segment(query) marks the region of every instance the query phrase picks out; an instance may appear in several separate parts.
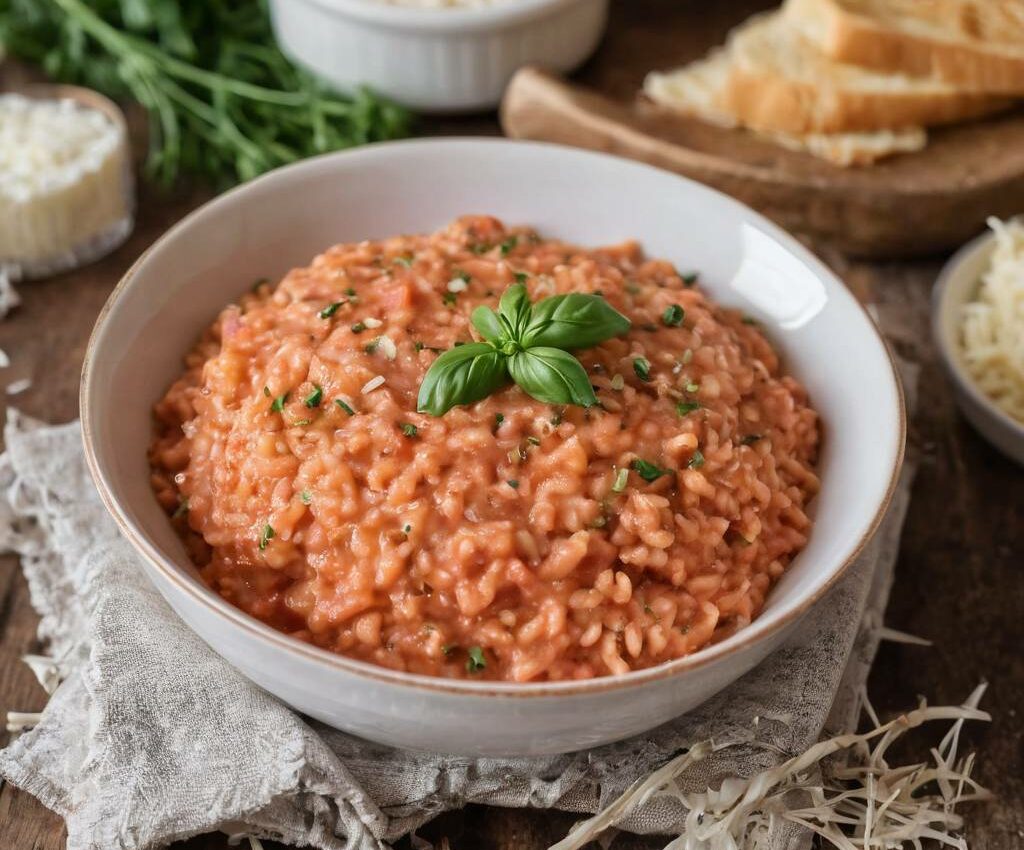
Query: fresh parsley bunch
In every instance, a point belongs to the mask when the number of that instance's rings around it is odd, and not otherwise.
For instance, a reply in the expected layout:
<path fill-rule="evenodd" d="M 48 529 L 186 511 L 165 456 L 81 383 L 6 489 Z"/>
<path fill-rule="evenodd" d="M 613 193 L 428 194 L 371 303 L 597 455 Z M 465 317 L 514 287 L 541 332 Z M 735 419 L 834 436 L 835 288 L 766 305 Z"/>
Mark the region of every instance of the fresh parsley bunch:
<path fill-rule="evenodd" d="M 315 154 L 408 134 L 409 115 L 403 110 L 363 90 L 348 97 L 334 94 L 288 61 L 276 47 L 264 0 L 75 0 L 0 0 L 0 42 L 11 54 L 40 65 L 54 79 L 82 84 L 115 98 L 132 97 L 148 110 L 150 121 L 147 173 L 167 184 L 185 171 L 204 175 L 220 186 L 248 179 L 270 169 Z"/>
<path fill-rule="evenodd" d="M 440 417 L 453 406 L 469 404 L 489 396 L 512 380 L 529 395 L 540 401 L 555 404 L 572 404 L 589 407 L 598 403 L 585 369 L 569 350 L 589 348 L 628 331 L 632 323 L 599 296 L 577 293 L 553 296 L 531 304 L 524 284 L 515 284 L 507 289 L 500 299 L 498 312 L 486 306 L 476 307 L 470 319 L 485 341 L 460 345 L 440 355 L 427 372 L 419 390 L 417 410 Z"/>

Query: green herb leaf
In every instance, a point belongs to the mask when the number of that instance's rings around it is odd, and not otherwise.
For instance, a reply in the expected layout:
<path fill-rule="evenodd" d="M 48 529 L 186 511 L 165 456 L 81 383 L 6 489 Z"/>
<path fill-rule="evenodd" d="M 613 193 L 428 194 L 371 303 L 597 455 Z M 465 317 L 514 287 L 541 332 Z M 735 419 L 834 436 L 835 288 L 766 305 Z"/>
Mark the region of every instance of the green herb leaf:
<path fill-rule="evenodd" d="M 566 351 L 551 347 L 534 347 L 517 353 L 508 358 L 508 370 L 516 384 L 536 400 L 553 404 L 573 404 L 585 407 L 596 405 L 597 400 L 587 374 L 578 360 Z"/>
<path fill-rule="evenodd" d="M 625 488 L 628 481 L 628 469 L 624 468 L 620 468 L 616 472 L 611 488 L 614 493 L 621 493 Z"/>
<path fill-rule="evenodd" d="M 687 465 L 690 468 L 696 469 L 702 467 L 705 462 L 705 458 L 702 452 L 699 449 L 694 451 Z"/>
<path fill-rule="evenodd" d="M 477 673 L 486 669 L 486 660 L 481 646 L 473 646 L 468 649 L 468 656 L 466 664 L 467 671 L 471 673 Z"/>
<path fill-rule="evenodd" d="M 304 489 L 299 493 L 300 500 L 302 504 L 307 505 L 311 504 L 312 496 L 309 490 Z"/>
<path fill-rule="evenodd" d="M 457 294 L 453 292 L 448 291 L 443 294 L 442 299 L 443 304 L 450 307 L 455 305 L 457 301 Z"/>
<path fill-rule="evenodd" d="M 337 311 L 345 302 L 343 301 L 337 301 L 330 304 L 318 312 L 319 319 L 327 319 L 333 316 Z"/>
<path fill-rule="evenodd" d="M 352 325 L 350 329 L 355 334 L 362 333 L 366 329 L 366 325 L 361 321 Z"/>
<path fill-rule="evenodd" d="M 335 399 L 335 404 L 350 416 L 355 415 L 355 410 L 347 403 L 343 399 Z"/>
<path fill-rule="evenodd" d="M 684 285 L 688 288 L 694 285 L 698 278 L 698 272 L 690 272 L 682 275 L 681 276 Z"/>
<path fill-rule="evenodd" d="M 516 340 L 522 339 L 525 330 L 531 319 L 532 309 L 526 288 L 523 284 L 515 284 L 507 289 L 501 297 L 499 304 L 499 315 L 505 326 L 509 337 Z"/>
<path fill-rule="evenodd" d="M 681 306 L 677 304 L 673 304 L 666 308 L 662 315 L 662 322 L 667 326 L 680 326 L 684 320 L 685 312 Z"/>
<path fill-rule="evenodd" d="M 288 399 L 289 394 L 287 392 L 275 398 L 271 405 L 271 411 L 280 413 L 284 411 L 284 406 Z"/>
<path fill-rule="evenodd" d="M 406 437 L 411 438 L 418 436 L 418 428 L 413 424 L 406 422 L 399 423 L 399 428 Z"/>
<path fill-rule="evenodd" d="M 527 282 L 529 278 L 529 274 L 521 271 L 514 272 L 514 279 L 516 283 L 523 284 Z"/>
<path fill-rule="evenodd" d="M 652 482 L 665 475 L 670 474 L 670 470 L 661 468 L 651 462 L 637 458 L 631 464 L 632 468 L 647 482 Z"/>
<path fill-rule="evenodd" d="M 496 433 L 504 421 L 505 417 L 501 412 L 495 414 L 495 420 L 494 425 L 492 430 Z"/>
<path fill-rule="evenodd" d="M 471 321 L 474 326 L 487 341 L 497 344 L 505 334 L 505 330 L 496 311 L 486 306 L 478 306 L 471 315 Z"/>
<path fill-rule="evenodd" d="M 676 410 L 679 415 L 684 416 L 696 410 L 700 409 L 701 405 L 699 402 L 680 402 L 676 404 Z"/>
<path fill-rule="evenodd" d="M 581 293 L 571 293 L 545 298 L 533 306 L 531 320 L 520 338 L 521 345 L 527 349 L 539 346 L 548 346 L 566 349 L 582 349 L 592 347 L 608 339 L 628 332 L 631 326 L 630 320 L 611 307 L 602 297 Z"/>
<path fill-rule="evenodd" d="M 500 252 L 502 257 L 508 256 L 511 251 L 514 250 L 518 243 L 518 236 L 513 235 L 504 240 L 500 245 Z"/>
<path fill-rule="evenodd" d="M 633 359 L 633 366 L 635 374 L 642 380 L 646 382 L 650 381 L 650 362 L 645 358 L 642 357 Z"/>
<path fill-rule="evenodd" d="M 453 406 L 470 404 L 488 396 L 507 383 L 508 379 L 507 359 L 487 343 L 470 343 L 454 348 L 440 355 L 430 367 L 420 386 L 416 410 L 440 417 Z"/>
<path fill-rule="evenodd" d="M 304 403 L 307 408 L 314 409 L 320 406 L 323 394 L 322 386 L 314 384 L 314 390 L 304 399 Z"/>
<path fill-rule="evenodd" d="M 263 551 L 267 548 L 268 542 L 275 537 L 275 531 L 270 524 L 266 524 L 264 527 L 260 537 L 258 547 L 259 551 Z"/>
<path fill-rule="evenodd" d="M 511 479 L 507 481 L 508 486 L 514 489 L 518 489 L 519 485 L 519 480 Z"/>

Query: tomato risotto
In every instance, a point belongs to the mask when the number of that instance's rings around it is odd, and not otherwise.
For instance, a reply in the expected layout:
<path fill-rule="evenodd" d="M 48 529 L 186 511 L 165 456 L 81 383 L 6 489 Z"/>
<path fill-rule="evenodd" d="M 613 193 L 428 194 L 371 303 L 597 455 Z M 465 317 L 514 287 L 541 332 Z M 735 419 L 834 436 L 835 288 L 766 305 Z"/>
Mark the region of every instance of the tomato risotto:
<path fill-rule="evenodd" d="M 799 383 L 781 372 L 778 358 L 754 322 L 705 298 L 694 276 L 644 256 L 635 242 L 587 251 L 487 217 L 464 217 L 437 233 L 334 246 L 274 286 L 264 281 L 224 311 L 186 360 L 186 371 L 155 407 L 157 431 L 150 453 L 156 495 L 178 526 L 208 586 L 242 610 L 297 639 L 377 665 L 428 675 L 517 681 L 582 679 L 628 672 L 687 655 L 749 624 L 811 530 L 806 505 L 816 492 L 817 417 Z M 594 389 L 597 405 L 546 404 L 507 380 L 482 399 L 433 415 L 417 411 L 417 396 L 427 371 L 444 351 L 481 340 L 469 317 L 481 304 L 497 308 L 500 297 L 521 282 L 533 302 L 569 291 L 598 295 L 629 330 L 574 353 Z"/>

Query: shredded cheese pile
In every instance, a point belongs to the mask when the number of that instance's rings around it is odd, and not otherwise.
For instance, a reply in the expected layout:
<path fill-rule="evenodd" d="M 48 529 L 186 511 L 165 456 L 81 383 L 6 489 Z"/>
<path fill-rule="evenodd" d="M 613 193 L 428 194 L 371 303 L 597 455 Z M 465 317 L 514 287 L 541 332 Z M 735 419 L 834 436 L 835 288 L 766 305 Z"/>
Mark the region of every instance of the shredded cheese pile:
<path fill-rule="evenodd" d="M 989 270 L 985 274 L 976 300 L 966 305 L 963 313 L 962 336 L 963 350 L 968 371 L 980 389 L 1013 418 L 1024 423 L 1024 222 L 1017 220 L 1006 222 L 991 217 L 988 223 L 995 233 L 996 245 Z"/>

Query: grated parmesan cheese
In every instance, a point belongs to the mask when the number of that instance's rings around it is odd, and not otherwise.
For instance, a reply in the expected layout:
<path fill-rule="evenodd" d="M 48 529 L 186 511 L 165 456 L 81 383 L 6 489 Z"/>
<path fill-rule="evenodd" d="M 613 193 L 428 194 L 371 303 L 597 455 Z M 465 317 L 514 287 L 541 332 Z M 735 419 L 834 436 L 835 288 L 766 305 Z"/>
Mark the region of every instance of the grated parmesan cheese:
<path fill-rule="evenodd" d="M 967 368 L 978 387 L 1009 415 L 1024 423 L 1024 222 L 1017 220 L 1005 222 L 992 218 L 987 222 L 995 233 L 996 245 L 989 269 L 985 274 L 976 300 L 966 305 L 963 312 L 962 341 Z"/>
<path fill-rule="evenodd" d="M 366 382 L 360 392 L 365 395 L 371 392 L 381 386 L 385 383 L 385 377 L 378 375 Z"/>
<path fill-rule="evenodd" d="M 27 275 L 41 275 L 93 259 L 121 242 L 131 228 L 131 188 L 124 128 L 99 109 L 88 107 L 70 99 L 35 99 L 16 94 L 0 95 L 0 263 L 22 268 Z"/>

